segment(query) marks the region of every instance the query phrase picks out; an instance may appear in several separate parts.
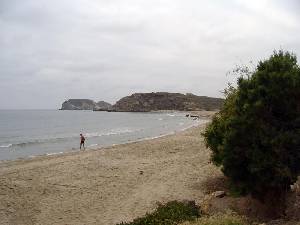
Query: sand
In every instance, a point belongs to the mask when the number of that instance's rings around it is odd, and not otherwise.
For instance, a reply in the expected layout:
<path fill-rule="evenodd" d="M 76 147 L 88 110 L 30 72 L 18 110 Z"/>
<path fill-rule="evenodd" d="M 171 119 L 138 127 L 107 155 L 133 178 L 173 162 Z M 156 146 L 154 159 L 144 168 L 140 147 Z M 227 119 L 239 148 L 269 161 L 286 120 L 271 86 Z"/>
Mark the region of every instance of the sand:
<path fill-rule="evenodd" d="M 195 200 L 200 203 L 204 196 L 202 185 L 207 178 L 221 174 L 218 169 L 209 163 L 209 153 L 200 134 L 205 125 L 201 125 L 179 133 L 151 140 L 121 145 L 95 150 L 91 150 L 52 156 L 46 156 L 0 163 L 0 224 L 26 225 L 37 224 L 46 225 L 55 224 L 84 225 L 94 224 L 112 225 L 124 221 L 130 221 L 155 209 L 158 202 L 166 202 L 172 200 Z"/>

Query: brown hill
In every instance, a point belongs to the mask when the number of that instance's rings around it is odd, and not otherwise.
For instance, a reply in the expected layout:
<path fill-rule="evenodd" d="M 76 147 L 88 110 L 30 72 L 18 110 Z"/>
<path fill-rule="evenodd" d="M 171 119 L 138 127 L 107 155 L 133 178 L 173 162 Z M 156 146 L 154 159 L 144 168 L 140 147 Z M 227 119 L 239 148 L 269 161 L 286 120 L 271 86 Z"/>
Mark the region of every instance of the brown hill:
<path fill-rule="evenodd" d="M 116 102 L 116 104 L 112 106 L 112 111 L 141 112 L 145 112 L 161 110 L 171 110 L 186 111 L 209 110 L 218 110 L 223 105 L 224 100 L 220 98 L 215 98 L 204 96 L 198 96 L 191 94 L 172 93 L 164 92 L 155 92 L 150 93 L 136 93 L 129 96 L 123 98 Z"/>

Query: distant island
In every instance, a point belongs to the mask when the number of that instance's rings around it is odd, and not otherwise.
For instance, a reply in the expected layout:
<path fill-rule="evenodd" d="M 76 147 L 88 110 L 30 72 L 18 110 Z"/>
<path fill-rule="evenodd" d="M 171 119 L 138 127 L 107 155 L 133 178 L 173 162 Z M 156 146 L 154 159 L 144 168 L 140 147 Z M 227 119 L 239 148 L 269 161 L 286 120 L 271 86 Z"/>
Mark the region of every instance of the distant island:
<path fill-rule="evenodd" d="M 129 96 L 124 97 L 119 100 L 113 105 L 103 101 L 97 102 L 97 103 L 92 100 L 86 99 L 70 99 L 64 102 L 62 106 L 61 110 L 85 110 L 104 111 L 127 112 L 146 112 L 164 110 L 191 111 L 196 111 L 205 110 L 210 111 L 215 110 L 219 110 L 223 104 L 224 99 L 204 96 L 198 96 L 190 93 L 186 94 L 177 93 L 159 92 L 154 92 L 150 93 L 136 93 Z"/>
<path fill-rule="evenodd" d="M 111 104 L 104 101 L 95 102 L 95 101 L 88 99 L 70 99 L 64 102 L 63 102 L 62 106 L 60 110 L 101 110 L 105 111 L 111 108 L 112 105 Z"/>

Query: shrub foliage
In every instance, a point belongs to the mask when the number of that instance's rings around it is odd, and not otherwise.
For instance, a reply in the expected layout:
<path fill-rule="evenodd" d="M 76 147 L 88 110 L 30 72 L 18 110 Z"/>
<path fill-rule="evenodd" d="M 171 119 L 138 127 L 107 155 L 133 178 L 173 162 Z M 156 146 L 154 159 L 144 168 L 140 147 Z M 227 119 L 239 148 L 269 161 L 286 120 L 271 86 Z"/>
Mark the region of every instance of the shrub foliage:
<path fill-rule="evenodd" d="M 171 201 L 163 205 L 162 204 L 158 206 L 158 207 L 154 212 L 150 214 L 146 214 L 144 217 L 138 218 L 131 222 L 127 223 L 123 223 L 123 222 L 117 225 L 174 225 L 184 221 L 192 220 L 200 216 L 199 212 L 199 208 L 196 205 L 194 201 L 186 202 Z"/>
<path fill-rule="evenodd" d="M 198 218 L 194 221 L 190 222 L 186 222 L 181 225 L 247 225 L 251 224 L 246 220 L 246 218 L 235 213 L 230 211 L 225 212 L 227 213 L 216 213 L 212 215 L 208 216 L 203 216 L 200 218 Z"/>
<path fill-rule="evenodd" d="M 250 75 L 242 76 L 238 79 L 237 88 L 231 87 L 225 91 L 226 99 L 223 107 L 219 113 L 213 118 L 212 123 L 208 126 L 203 134 L 207 145 L 212 151 L 212 160 L 216 165 L 221 166 L 223 172 L 231 181 L 234 186 L 243 193 L 250 193 L 262 200 L 267 195 L 271 193 L 275 194 L 278 198 L 284 194 L 297 179 L 300 171 L 300 69 L 295 55 L 288 52 L 279 51 L 273 53 L 269 59 L 259 62 L 254 72 Z"/>

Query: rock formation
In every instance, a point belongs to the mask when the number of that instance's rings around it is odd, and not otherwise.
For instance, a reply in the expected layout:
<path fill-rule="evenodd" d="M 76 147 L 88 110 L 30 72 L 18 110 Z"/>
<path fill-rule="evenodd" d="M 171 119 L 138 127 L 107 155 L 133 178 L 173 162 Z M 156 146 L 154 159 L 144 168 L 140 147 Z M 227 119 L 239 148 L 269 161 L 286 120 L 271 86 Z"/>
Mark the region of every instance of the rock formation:
<path fill-rule="evenodd" d="M 164 92 L 150 93 L 136 93 L 126 97 L 122 98 L 113 105 L 103 101 L 95 102 L 93 100 L 85 99 L 70 99 L 66 101 L 62 104 L 61 110 L 83 110 L 106 111 L 129 112 L 145 112 L 163 110 L 191 111 L 208 110 L 218 110 L 223 104 L 224 100 L 220 98 L 215 98 L 204 96 L 198 96 L 191 94 L 172 93 Z"/>
<path fill-rule="evenodd" d="M 69 99 L 62 104 L 61 110 L 107 110 L 112 106 L 109 103 L 102 101 L 97 102 L 97 103 L 92 100 L 88 99 Z"/>
<path fill-rule="evenodd" d="M 138 112 L 145 112 L 161 110 L 171 110 L 186 111 L 209 110 L 218 110 L 222 105 L 224 100 L 219 98 L 215 98 L 203 96 L 198 96 L 191 94 L 172 93 L 164 92 L 153 92 L 151 93 L 136 93 L 129 96 L 123 98 L 116 102 L 116 104 L 112 106 L 111 110 L 115 111 Z"/>
<path fill-rule="evenodd" d="M 98 102 L 97 102 L 95 107 L 92 109 L 95 111 L 106 111 L 110 109 L 111 109 L 112 105 L 111 104 L 104 101 L 100 101 Z"/>

